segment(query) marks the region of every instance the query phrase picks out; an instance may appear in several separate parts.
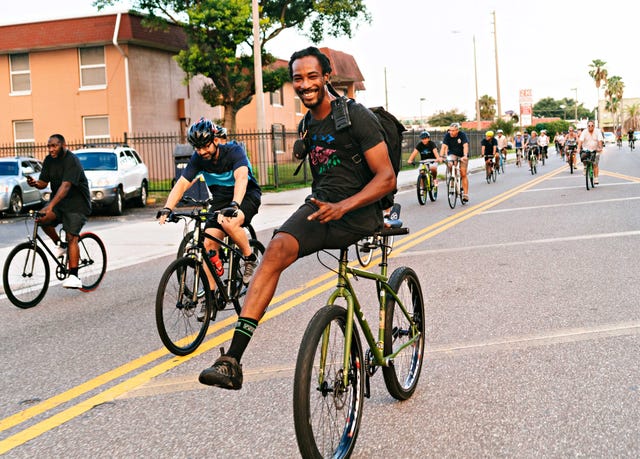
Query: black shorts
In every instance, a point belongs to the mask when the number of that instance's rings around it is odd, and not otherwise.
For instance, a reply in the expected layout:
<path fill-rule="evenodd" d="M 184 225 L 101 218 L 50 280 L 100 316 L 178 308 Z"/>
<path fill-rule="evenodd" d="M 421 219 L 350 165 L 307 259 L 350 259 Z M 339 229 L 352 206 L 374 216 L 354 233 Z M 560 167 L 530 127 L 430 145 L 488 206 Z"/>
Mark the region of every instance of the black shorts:
<path fill-rule="evenodd" d="M 54 227 L 62 223 L 62 227 L 67 234 L 75 235 L 78 236 L 88 218 L 86 214 L 74 212 L 64 212 L 55 208 L 53 210 L 56 216 L 55 220 L 49 223 L 43 224 L 40 226 L 49 226 Z"/>
<path fill-rule="evenodd" d="M 306 218 L 317 210 L 317 206 L 309 202 L 306 202 L 287 219 L 279 228 L 274 231 L 274 235 L 279 232 L 283 232 L 291 235 L 298 241 L 299 247 L 298 258 L 312 254 L 323 249 L 339 249 L 348 247 L 369 234 L 357 234 L 337 221 L 331 221 L 327 223 L 321 223 L 315 220 L 310 221 Z"/>
<path fill-rule="evenodd" d="M 243 226 L 248 226 L 251 222 L 253 218 L 258 212 L 261 201 L 260 196 L 246 195 L 245 196 L 239 208 L 244 214 L 245 218 Z M 229 201 L 225 199 L 220 201 L 214 201 L 209 208 L 213 211 L 222 209 L 229 206 Z M 208 220 L 204 228 L 217 228 L 222 230 L 221 225 L 216 221 Z"/>

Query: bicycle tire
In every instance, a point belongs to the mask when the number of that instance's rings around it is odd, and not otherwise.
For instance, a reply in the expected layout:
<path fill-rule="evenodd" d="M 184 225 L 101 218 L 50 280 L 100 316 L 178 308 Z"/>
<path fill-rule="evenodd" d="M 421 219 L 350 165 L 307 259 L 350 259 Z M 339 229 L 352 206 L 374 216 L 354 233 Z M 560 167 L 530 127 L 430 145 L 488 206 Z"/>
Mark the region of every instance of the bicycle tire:
<path fill-rule="evenodd" d="M 3 281 L 4 291 L 11 303 L 22 309 L 27 309 L 36 306 L 44 297 L 48 289 L 50 276 L 50 268 L 44 251 L 40 247 L 34 248 L 33 242 L 23 242 L 14 247 L 7 257 L 3 269 Z"/>
<path fill-rule="evenodd" d="M 417 198 L 420 205 L 425 205 L 427 201 L 427 179 L 425 175 L 419 174 L 417 179 L 416 186 Z"/>
<path fill-rule="evenodd" d="M 569 162 L 570 173 L 573 174 L 574 170 L 574 165 L 572 159 L 572 157 Z"/>
<path fill-rule="evenodd" d="M 293 393 L 293 414 L 297 442 L 302 458 L 321 458 L 325 457 L 340 458 L 349 457 L 354 449 L 361 421 L 364 398 L 364 361 L 359 335 L 354 326 L 352 335 L 348 373 L 349 386 L 344 387 L 342 376 L 344 372 L 345 329 L 347 317 L 347 310 L 341 306 L 327 305 L 316 312 L 308 324 L 301 342 L 296 362 Z M 326 345 L 323 349 L 323 338 L 326 338 Z"/>
<path fill-rule="evenodd" d="M 236 313 L 239 315 L 242 308 L 243 303 L 241 300 L 245 297 L 248 290 L 248 284 L 243 284 L 243 276 L 245 264 L 244 259 L 237 259 L 237 262 L 235 268 L 235 274 L 231 280 L 234 284 L 231 297 Z M 250 239 L 249 242 L 252 252 L 256 257 L 258 266 L 260 264 L 265 251 L 264 245 L 259 241 L 254 239 Z"/>
<path fill-rule="evenodd" d="M 448 200 L 450 208 L 453 209 L 456 207 L 457 196 L 456 191 L 455 178 L 451 176 L 447 182 Z"/>
<path fill-rule="evenodd" d="M 498 172 L 496 168 L 493 168 L 491 176 L 493 182 L 495 183 L 497 179 Z"/>
<path fill-rule="evenodd" d="M 500 169 L 502 174 L 506 173 L 505 172 L 505 164 L 506 160 L 505 159 L 501 159 L 500 164 Z"/>
<path fill-rule="evenodd" d="M 156 296 L 155 311 L 157 329 L 162 342 L 169 351 L 178 356 L 188 355 L 197 349 L 205 337 L 209 324 L 209 320 L 198 321 L 198 309 L 202 306 L 197 294 L 192 294 L 204 288 L 204 295 L 205 317 L 211 317 L 213 308 L 211 294 L 206 276 L 202 267 L 194 257 L 183 257 L 172 261 L 163 274 L 159 283 Z"/>
<path fill-rule="evenodd" d="M 590 188 L 590 177 L 591 179 L 591 187 L 593 187 L 592 176 L 592 166 L 589 162 L 585 162 L 584 166 L 585 168 L 585 177 L 586 189 L 589 190 Z"/>
<path fill-rule="evenodd" d="M 370 237 L 366 237 L 356 242 L 356 255 L 359 263 L 362 267 L 366 267 L 370 264 L 373 254 L 374 248 L 370 246 L 372 238 Z"/>
<path fill-rule="evenodd" d="M 487 184 L 490 184 L 491 182 L 491 176 L 492 174 L 487 168 L 486 173 L 486 180 Z"/>
<path fill-rule="evenodd" d="M 95 290 L 98 286 L 106 273 L 107 265 L 107 258 L 106 249 L 101 239 L 93 233 L 82 233 L 79 238 L 78 246 L 79 250 L 79 262 L 78 267 L 82 285 L 81 291 L 88 292 Z"/>
<path fill-rule="evenodd" d="M 438 187 L 435 183 L 435 180 L 432 178 L 429 179 L 430 184 L 428 190 L 428 192 L 429 198 L 431 202 L 435 202 L 437 200 L 438 192 Z"/>
<path fill-rule="evenodd" d="M 395 357 L 389 366 L 382 367 L 385 384 L 390 395 L 398 400 L 405 400 L 411 397 L 415 391 L 421 372 L 424 354 L 425 338 L 425 323 L 424 303 L 421 286 L 417 275 L 414 270 L 408 267 L 401 267 L 394 270 L 389 280 L 389 284 L 407 310 L 416 325 L 412 327 L 408 319 L 397 305 L 395 300 L 391 295 L 387 295 L 385 317 L 384 346 L 384 355 L 387 356 L 397 352 L 400 347 L 419 333 L 419 338 L 414 345 L 407 347 Z"/>

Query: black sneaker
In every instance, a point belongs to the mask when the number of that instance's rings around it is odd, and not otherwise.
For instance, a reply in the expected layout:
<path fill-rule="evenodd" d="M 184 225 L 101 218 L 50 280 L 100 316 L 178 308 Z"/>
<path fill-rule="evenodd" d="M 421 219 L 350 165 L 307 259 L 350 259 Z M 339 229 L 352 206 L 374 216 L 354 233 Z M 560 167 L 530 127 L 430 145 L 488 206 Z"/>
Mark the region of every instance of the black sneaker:
<path fill-rule="evenodd" d="M 235 358 L 224 355 L 224 350 L 221 348 L 221 355 L 212 366 L 202 371 L 199 376 L 199 382 L 202 384 L 218 387 L 231 390 L 241 390 L 243 380 L 242 367 Z"/>

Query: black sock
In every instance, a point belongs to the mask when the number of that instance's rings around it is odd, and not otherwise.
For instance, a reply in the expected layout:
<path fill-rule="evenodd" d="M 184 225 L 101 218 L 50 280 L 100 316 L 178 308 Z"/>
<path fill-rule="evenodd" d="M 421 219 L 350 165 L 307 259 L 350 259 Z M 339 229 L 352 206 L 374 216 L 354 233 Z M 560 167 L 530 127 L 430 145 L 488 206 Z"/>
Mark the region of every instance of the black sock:
<path fill-rule="evenodd" d="M 235 329 L 231 344 L 226 355 L 234 358 L 239 362 L 251 339 L 255 330 L 258 325 L 258 321 L 250 318 L 243 317 L 239 317 Z"/>
<path fill-rule="evenodd" d="M 78 274 L 78 269 L 77 267 L 75 268 L 70 268 L 69 270 L 69 274 L 72 275 L 76 276 L 77 278 Z"/>

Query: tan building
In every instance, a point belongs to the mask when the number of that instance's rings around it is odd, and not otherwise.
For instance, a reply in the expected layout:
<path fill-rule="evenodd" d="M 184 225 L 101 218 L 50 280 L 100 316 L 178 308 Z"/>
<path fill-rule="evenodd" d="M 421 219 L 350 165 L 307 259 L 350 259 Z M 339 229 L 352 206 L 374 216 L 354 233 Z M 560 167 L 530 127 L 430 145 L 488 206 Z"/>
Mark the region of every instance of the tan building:
<path fill-rule="evenodd" d="M 0 27 L 0 107 L 0 144 L 26 144 L 44 142 L 51 133 L 60 132 L 69 140 L 88 142 L 122 136 L 126 132 L 180 132 L 195 113 L 213 118 L 220 118 L 220 110 L 208 106 L 198 93 L 204 78 L 194 78 L 188 85 L 184 85 L 185 75 L 172 57 L 187 44 L 182 28 L 170 24 L 167 31 L 152 31 L 141 26 L 141 16 L 124 13 L 4 26 Z"/>

